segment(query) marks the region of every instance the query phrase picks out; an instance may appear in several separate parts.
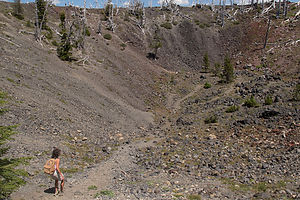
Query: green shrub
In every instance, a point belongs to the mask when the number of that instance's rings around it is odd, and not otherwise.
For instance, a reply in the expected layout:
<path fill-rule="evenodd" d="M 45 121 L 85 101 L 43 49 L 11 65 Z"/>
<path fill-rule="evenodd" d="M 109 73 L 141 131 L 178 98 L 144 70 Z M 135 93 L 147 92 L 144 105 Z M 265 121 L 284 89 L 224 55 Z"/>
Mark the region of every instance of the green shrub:
<path fill-rule="evenodd" d="M 200 25 L 200 21 L 197 19 L 194 20 L 194 21 L 196 25 Z"/>
<path fill-rule="evenodd" d="M 12 135 L 17 133 L 15 131 L 16 126 L 0 126 L 0 199 L 7 199 L 11 193 L 15 190 L 20 186 L 25 184 L 25 182 L 22 177 L 27 176 L 28 176 L 28 174 L 25 170 L 19 169 L 15 169 L 18 165 L 23 164 L 28 164 L 28 158 L 16 158 L 12 159 L 8 158 L 3 158 L 3 155 L 5 155 L 8 149 L 7 147 L 1 147 L 7 142 L 5 141 L 10 140 Z"/>
<path fill-rule="evenodd" d="M 97 190 L 97 186 L 93 185 L 90 185 L 88 188 L 88 190 Z"/>
<path fill-rule="evenodd" d="M 109 34 L 105 34 L 103 37 L 105 38 L 103 39 L 110 40 L 112 39 L 112 36 Z"/>
<path fill-rule="evenodd" d="M 85 29 L 85 34 L 86 36 L 90 36 L 91 34 L 87 26 Z"/>
<path fill-rule="evenodd" d="M 49 28 L 45 34 L 45 37 L 49 40 L 51 40 L 53 37 L 53 31 Z"/>
<path fill-rule="evenodd" d="M 50 43 L 54 46 L 58 46 L 59 44 L 55 41 L 57 40 L 54 40 Z"/>
<path fill-rule="evenodd" d="M 231 63 L 231 60 L 227 55 L 224 60 L 223 78 L 223 79 L 225 83 L 229 83 L 233 81 L 234 79 L 234 69 Z"/>
<path fill-rule="evenodd" d="M 10 110 L 7 109 L 5 108 L 2 109 L 1 107 L 0 111 L 0 115 L 2 115 Z"/>
<path fill-rule="evenodd" d="M 174 26 L 178 25 L 178 22 L 177 21 L 173 21 L 172 23 Z"/>
<path fill-rule="evenodd" d="M 160 25 L 160 26 L 167 29 L 172 29 L 172 24 L 168 22 L 166 22 Z"/>
<path fill-rule="evenodd" d="M 208 71 L 210 67 L 210 65 L 208 55 L 206 52 L 204 56 L 203 55 L 203 59 L 204 71 L 207 72 L 208 72 Z"/>
<path fill-rule="evenodd" d="M 230 113 L 235 112 L 239 110 L 239 106 L 235 105 L 228 107 L 225 112 L 228 113 Z"/>
<path fill-rule="evenodd" d="M 211 88 L 211 84 L 207 82 L 204 84 L 204 88 L 206 89 Z"/>
<path fill-rule="evenodd" d="M 196 194 L 191 194 L 193 195 L 189 195 L 187 196 L 188 200 L 201 200 L 201 196 Z"/>
<path fill-rule="evenodd" d="M 107 190 L 102 190 L 101 192 L 100 190 L 100 195 L 107 196 L 111 198 L 115 196 L 114 195 L 113 191 Z"/>
<path fill-rule="evenodd" d="M 24 19 L 24 16 L 21 14 L 15 14 L 14 12 L 13 17 L 14 15 L 17 19 L 22 20 Z"/>
<path fill-rule="evenodd" d="M 125 43 L 121 43 L 123 44 L 120 44 L 122 52 L 124 49 L 125 51 L 125 49 L 127 45 Z"/>
<path fill-rule="evenodd" d="M 218 121 L 217 116 L 213 115 L 214 116 L 211 116 L 205 119 L 204 122 L 207 124 L 213 123 L 217 123 L 217 119 Z"/>
<path fill-rule="evenodd" d="M 268 94 L 265 98 L 265 105 L 271 105 L 273 102 L 273 100 L 271 96 L 269 95 Z"/>
<path fill-rule="evenodd" d="M 293 95 L 293 99 L 296 101 L 300 101 L 300 84 L 297 84 L 294 90 Z"/>
<path fill-rule="evenodd" d="M 258 107 L 259 105 L 256 101 L 252 95 L 250 98 L 245 100 L 244 105 L 245 106 L 249 107 L 247 108 L 254 107 Z"/>

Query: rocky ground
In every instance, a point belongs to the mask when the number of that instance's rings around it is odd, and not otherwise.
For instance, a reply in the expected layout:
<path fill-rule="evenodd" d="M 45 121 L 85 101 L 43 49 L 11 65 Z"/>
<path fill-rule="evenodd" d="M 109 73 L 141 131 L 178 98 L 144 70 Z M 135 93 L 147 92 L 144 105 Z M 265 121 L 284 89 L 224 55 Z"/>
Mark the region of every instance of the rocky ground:
<path fill-rule="evenodd" d="M 45 39 L 42 45 L 34 41 L 33 36 L 29 33 L 34 27 L 25 25 L 33 19 L 33 4 L 25 5 L 25 20 L 18 20 L 11 15 L 12 4 L 0 2 L 0 57 L 0 90 L 1 114 L 1 126 L 17 125 L 18 134 L 7 144 L 11 147 L 6 157 L 31 157 L 30 165 L 19 166 L 28 172 L 27 184 L 11 195 L 11 199 L 206 199 L 300 199 L 299 172 L 300 134 L 300 105 L 295 97 L 299 78 L 299 21 L 292 16 L 300 8 L 295 4 L 291 5 L 290 19 L 273 19 L 267 49 L 261 50 L 265 29 L 265 18 L 259 17 L 253 12 L 237 17 L 236 21 L 228 19 L 224 28 L 219 27 L 217 14 L 212 14 L 209 8 L 181 8 L 178 15 L 156 9 L 147 10 L 148 21 L 143 31 L 135 25 L 134 15 L 125 20 L 124 9 L 115 19 L 118 26 L 115 32 L 103 31 L 112 35 L 112 40 L 107 40 L 95 33 L 99 18 L 97 10 L 91 10 L 88 16 L 89 27 L 92 34 L 87 39 L 85 53 L 74 52 L 78 59 L 87 58 L 87 63 L 65 62 L 59 60 L 52 42 L 59 39 L 56 35 L 51 39 Z M 55 146 L 62 148 L 62 167 L 67 179 L 65 193 L 58 197 L 52 197 L 53 181 L 43 174 L 41 168 Z M 233 83 L 224 84 L 221 74 L 217 74 L 213 64 L 222 63 L 226 54 L 230 54 L 235 71 Z M 147 54 L 152 51 L 149 45 L 153 39 L 154 32 L 161 36 L 162 48 L 158 50 L 158 60 L 147 59 Z M 54 29 L 58 29 L 58 13 L 67 8 L 51 7 L 48 24 Z M 208 53 L 211 65 L 205 74 L 202 66 L 204 53 Z M 155 25 L 164 23 L 173 16 L 172 30 Z"/>

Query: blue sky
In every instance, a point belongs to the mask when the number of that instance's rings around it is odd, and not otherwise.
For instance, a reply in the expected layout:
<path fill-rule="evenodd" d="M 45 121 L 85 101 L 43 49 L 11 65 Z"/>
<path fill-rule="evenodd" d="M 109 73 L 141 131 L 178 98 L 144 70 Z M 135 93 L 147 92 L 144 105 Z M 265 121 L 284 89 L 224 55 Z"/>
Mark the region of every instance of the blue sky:
<path fill-rule="evenodd" d="M 63 6 L 66 4 L 71 3 L 74 5 L 78 6 L 83 7 L 84 1 L 85 0 L 52 0 L 55 5 L 59 6 Z M 203 4 L 205 4 L 212 1 L 213 0 L 175 0 L 176 3 L 183 6 L 191 6 L 193 2 L 200 2 Z M 107 0 L 87 0 L 87 8 L 94 7 L 98 6 L 103 7 L 103 6 Z M 151 5 L 151 1 L 153 6 L 159 6 L 159 3 L 161 0 L 140 0 L 145 3 L 143 4 L 147 7 L 149 7 Z M 129 2 L 134 0 L 112 0 L 113 3 L 117 5 L 123 6 L 128 4 Z M 22 3 L 32 2 L 35 0 L 21 0 Z M 214 0 L 214 4 L 218 4 L 219 0 Z M 297 2 L 300 0 L 290 0 L 293 2 Z M 250 1 L 249 2 L 252 0 L 244 0 L 244 2 Z M 238 2 L 240 0 L 234 0 L 234 2 Z M 14 0 L 9 0 L 7 1 L 11 2 Z M 227 0 L 229 4 L 230 1 L 231 0 Z M 265 0 L 266 3 L 267 0 Z M 258 0 L 260 1 L 262 0 Z"/>

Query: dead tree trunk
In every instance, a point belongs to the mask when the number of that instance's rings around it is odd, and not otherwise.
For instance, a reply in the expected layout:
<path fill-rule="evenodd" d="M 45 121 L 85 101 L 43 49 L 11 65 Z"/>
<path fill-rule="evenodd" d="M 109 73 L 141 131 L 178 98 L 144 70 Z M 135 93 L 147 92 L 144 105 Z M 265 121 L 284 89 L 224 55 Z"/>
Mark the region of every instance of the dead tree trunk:
<path fill-rule="evenodd" d="M 278 4 L 278 8 L 276 18 L 279 18 L 280 14 L 281 4 L 281 0 L 279 0 Z"/>
<path fill-rule="evenodd" d="M 283 14 L 286 19 L 287 13 L 287 0 L 284 0 L 283 3 Z"/>
<path fill-rule="evenodd" d="M 265 49 L 267 44 L 268 36 L 270 28 L 271 20 L 271 18 L 268 19 L 268 24 L 265 36 L 264 44 L 263 49 Z"/>
<path fill-rule="evenodd" d="M 225 8 L 225 0 L 223 0 L 222 10 L 221 15 L 221 26 L 223 27 L 225 22 L 224 22 Z"/>
<path fill-rule="evenodd" d="M 84 49 L 85 40 L 86 32 L 86 21 L 87 23 L 86 14 L 86 0 L 84 0 L 84 11 L 83 16 L 84 14 L 83 19 L 83 28 L 82 26 L 83 30 L 83 40 L 81 44 L 81 48 Z"/>
<path fill-rule="evenodd" d="M 42 34 L 41 34 L 46 15 L 49 3 L 49 1 L 47 0 L 46 3 L 45 8 L 42 19 L 43 20 L 39 21 L 38 12 L 39 12 L 38 7 L 38 0 L 36 0 L 35 3 L 35 19 L 36 17 L 35 22 L 36 22 L 35 25 L 35 36 L 36 42 L 37 40 L 40 44 L 42 40 Z"/>

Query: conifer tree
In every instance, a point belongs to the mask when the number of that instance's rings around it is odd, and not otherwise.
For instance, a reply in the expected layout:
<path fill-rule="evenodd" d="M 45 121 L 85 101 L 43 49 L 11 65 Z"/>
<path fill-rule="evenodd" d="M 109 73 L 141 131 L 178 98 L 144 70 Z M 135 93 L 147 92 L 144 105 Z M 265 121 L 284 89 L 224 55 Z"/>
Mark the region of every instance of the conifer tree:
<path fill-rule="evenodd" d="M 227 55 L 224 60 L 224 64 L 223 77 L 225 83 L 229 83 L 233 81 L 234 79 L 234 69 L 231 63 L 231 60 Z"/>

